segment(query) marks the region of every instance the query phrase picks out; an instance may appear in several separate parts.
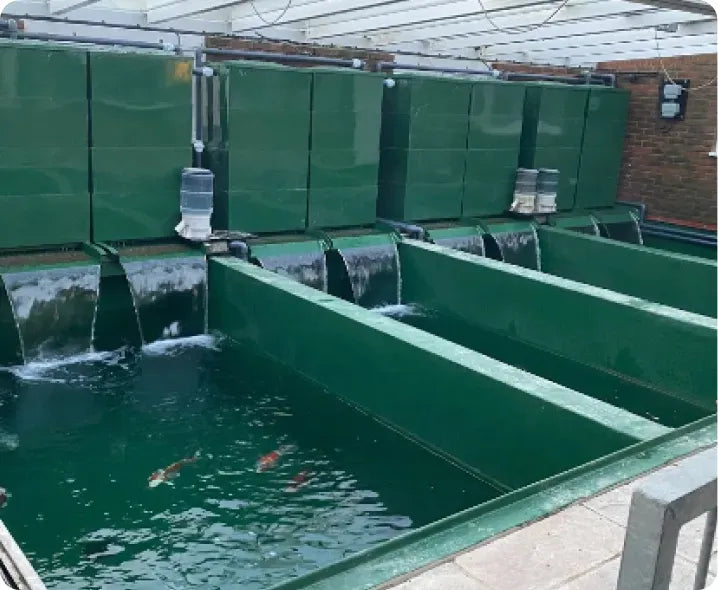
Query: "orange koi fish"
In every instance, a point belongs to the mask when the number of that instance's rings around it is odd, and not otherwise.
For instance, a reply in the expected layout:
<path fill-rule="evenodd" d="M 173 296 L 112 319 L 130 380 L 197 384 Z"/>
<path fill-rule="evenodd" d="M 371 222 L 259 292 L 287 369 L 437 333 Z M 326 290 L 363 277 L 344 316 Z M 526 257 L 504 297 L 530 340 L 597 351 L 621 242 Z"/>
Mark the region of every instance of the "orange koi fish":
<path fill-rule="evenodd" d="M 199 459 L 200 455 L 199 450 L 193 456 L 182 459 L 162 469 L 157 470 L 150 475 L 148 479 L 148 484 L 150 488 L 156 487 L 162 483 L 171 483 L 171 479 L 179 476 L 180 469 L 185 465 L 193 463 Z"/>
<path fill-rule="evenodd" d="M 294 445 L 283 445 L 277 449 L 259 458 L 256 464 L 256 470 L 258 473 L 263 472 L 275 466 L 275 465 L 281 456 L 294 450 Z"/>
<path fill-rule="evenodd" d="M 301 471 L 293 477 L 291 483 L 285 488 L 285 492 L 295 492 L 299 489 L 304 486 L 308 483 L 311 476 L 311 473 L 307 471 Z"/>

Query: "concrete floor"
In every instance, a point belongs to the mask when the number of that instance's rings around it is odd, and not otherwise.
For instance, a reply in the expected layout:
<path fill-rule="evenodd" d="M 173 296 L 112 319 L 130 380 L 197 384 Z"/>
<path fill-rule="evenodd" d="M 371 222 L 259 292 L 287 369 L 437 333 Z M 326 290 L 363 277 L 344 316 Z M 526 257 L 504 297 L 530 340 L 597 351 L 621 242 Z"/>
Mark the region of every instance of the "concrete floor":
<path fill-rule="evenodd" d="M 613 590 L 616 585 L 632 492 L 648 475 L 576 504 L 546 518 L 472 548 L 449 559 L 384 586 L 393 590 Z M 693 584 L 706 516 L 704 515 L 682 527 L 670 590 L 693 590 Z M 709 586 L 716 578 L 716 545 L 714 541 L 708 581 Z M 672 470 L 681 461 L 677 461 L 661 470 Z"/>

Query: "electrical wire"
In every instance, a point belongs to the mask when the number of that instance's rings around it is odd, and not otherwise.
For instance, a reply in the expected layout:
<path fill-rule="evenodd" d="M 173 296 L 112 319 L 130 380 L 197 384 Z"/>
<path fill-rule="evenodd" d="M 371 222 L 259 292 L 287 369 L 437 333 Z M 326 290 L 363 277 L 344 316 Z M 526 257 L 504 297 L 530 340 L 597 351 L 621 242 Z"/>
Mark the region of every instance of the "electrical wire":
<path fill-rule="evenodd" d="M 542 22 L 532 25 L 520 26 L 506 29 L 499 26 L 492 19 L 482 0 L 478 0 L 478 2 L 486 19 L 496 31 L 503 32 L 510 34 L 528 32 L 536 30 L 547 24 L 568 4 L 569 0 L 563 0 L 555 10 Z"/>
<path fill-rule="evenodd" d="M 265 25 L 269 26 L 273 26 L 277 24 L 286 14 L 292 4 L 293 0 L 288 0 L 286 5 L 279 15 L 274 21 L 270 22 L 268 21 L 260 14 L 255 5 L 255 0 L 249 0 L 252 8 L 257 18 L 261 20 Z"/>
<path fill-rule="evenodd" d="M 658 37 L 658 30 L 654 28 L 654 35 L 657 53 L 660 64 L 664 74 L 671 84 L 676 84 L 668 72 L 664 64 L 662 56 L 660 52 L 659 42 Z M 691 92 L 703 89 L 714 84 L 718 76 L 716 76 L 707 82 L 701 85 L 694 88 L 683 88 L 683 91 L 687 92 Z"/>

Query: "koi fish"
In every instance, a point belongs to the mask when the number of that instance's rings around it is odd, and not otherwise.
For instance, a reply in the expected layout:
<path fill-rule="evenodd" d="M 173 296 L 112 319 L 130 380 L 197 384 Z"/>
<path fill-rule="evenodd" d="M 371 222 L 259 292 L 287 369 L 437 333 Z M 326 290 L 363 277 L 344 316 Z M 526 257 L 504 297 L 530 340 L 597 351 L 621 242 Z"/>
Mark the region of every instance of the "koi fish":
<path fill-rule="evenodd" d="M 281 456 L 294 450 L 294 445 L 283 445 L 277 449 L 259 458 L 256 464 L 256 470 L 258 473 L 263 472 L 275 466 L 275 465 Z"/>
<path fill-rule="evenodd" d="M 200 452 L 198 450 L 193 456 L 182 459 L 162 469 L 157 470 L 151 474 L 147 481 L 150 488 L 156 487 L 162 483 L 173 483 L 169 480 L 179 476 L 179 471 L 184 465 L 191 464 L 197 461 L 200 456 Z"/>
<path fill-rule="evenodd" d="M 3 506 L 7 503 L 8 497 L 8 495 L 6 489 L 2 487 L 0 487 L 0 508 L 5 507 Z"/>
<path fill-rule="evenodd" d="M 285 492 L 295 492 L 299 489 L 304 486 L 308 483 L 311 476 L 311 473 L 307 471 L 301 471 L 293 477 L 291 483 L 285 488 Z"/>

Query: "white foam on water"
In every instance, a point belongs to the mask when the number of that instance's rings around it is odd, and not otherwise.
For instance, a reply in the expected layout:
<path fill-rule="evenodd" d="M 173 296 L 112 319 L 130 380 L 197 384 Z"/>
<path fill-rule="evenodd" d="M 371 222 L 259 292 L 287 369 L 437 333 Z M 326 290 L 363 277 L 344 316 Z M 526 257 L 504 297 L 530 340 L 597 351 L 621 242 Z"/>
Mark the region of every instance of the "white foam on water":
<path fill-rule="evenodd" d="M 96 352 L 90 352 L 59 358 L 50 358 L 34 361 L 27 364 L 7 367 L 0 367 L 0 371 L 7 372 L 22 380 L 27 381 L 64 383 L 69 380 L 60 374 L 63 369 L 76 365 L 98 363 L 109 365 L 120 365 L 126 354 L 127 349 L 123 348 L 114 351 Z"/>
<path fill-rule="evenodd" d="M 215 335 L 205 334 L 186 337 L 163 340 L 158 340 L 149 344 L 143 345 L 142 352 L 149 356 L 172 356 L 188 348 L 203 348 L 213 350 L 218 350 L 219 338 Z"/>
<path fill-rule="evenodd" d="M 19 436 L 16 434 L 7 432 L 1 429 L 0 430 L 0 450 L 4 450 L 13 451 L 19 447 Z"/>
<path fill-rule="evenodd" d="M 391 305 L 387 305 L 371 308 L 371 310 L 382 315 L 390 317 L 425 316 L 424 310 L 419 305 L 413 304 L 393 304 Z"/>

